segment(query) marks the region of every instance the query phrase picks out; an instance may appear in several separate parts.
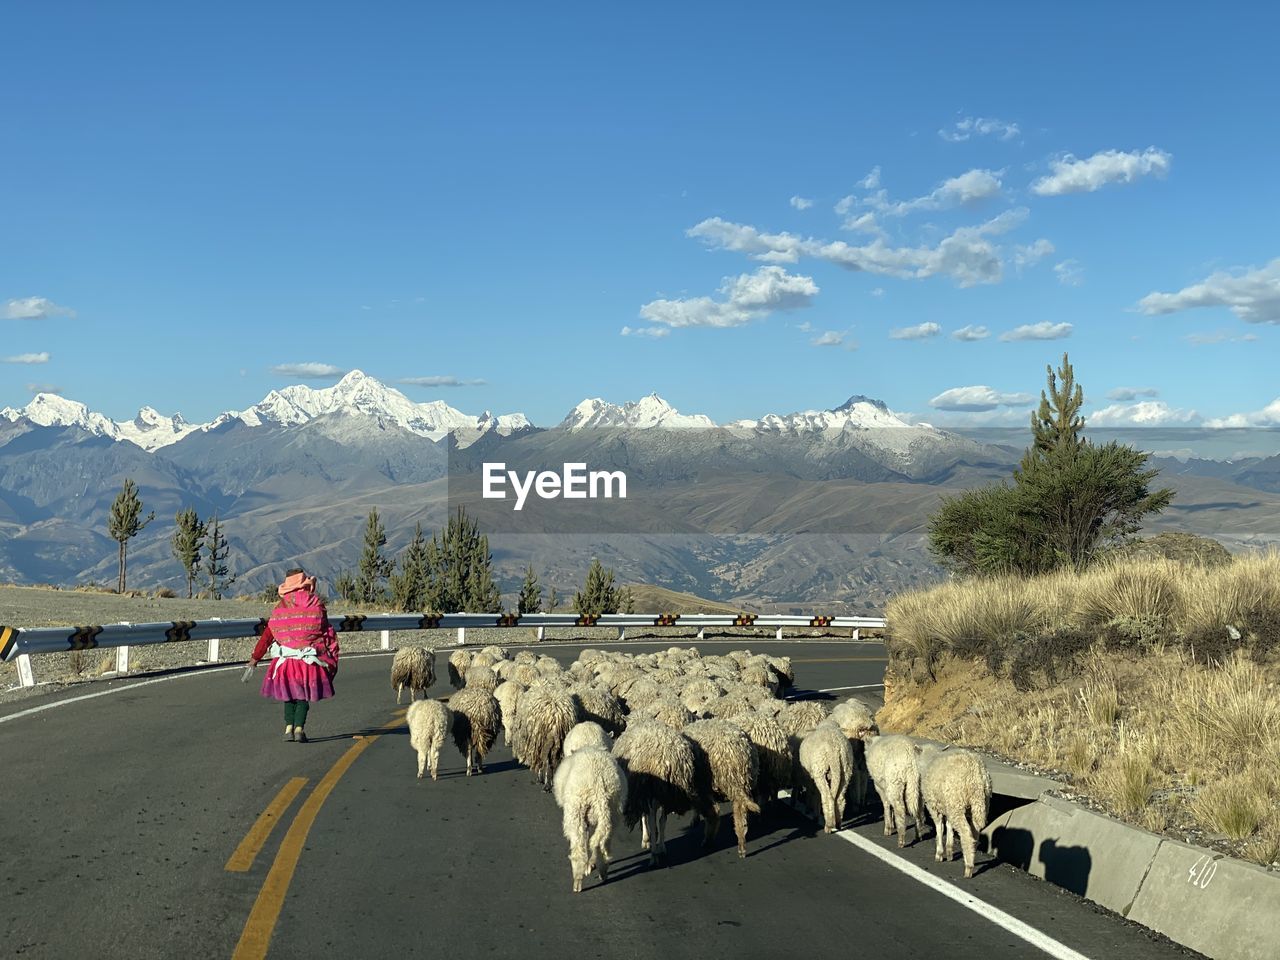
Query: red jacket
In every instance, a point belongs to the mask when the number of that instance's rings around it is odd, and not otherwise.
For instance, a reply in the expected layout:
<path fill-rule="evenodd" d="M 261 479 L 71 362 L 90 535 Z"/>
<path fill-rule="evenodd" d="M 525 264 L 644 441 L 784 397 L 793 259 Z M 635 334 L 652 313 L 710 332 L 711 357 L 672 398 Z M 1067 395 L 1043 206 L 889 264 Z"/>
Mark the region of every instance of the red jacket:
<path fill-rule="evenodd" d="M 323 599 L 308 590 L 296 590 L 285 595 L 273 611 L 251 655 L 251 661 L 255 664 L 265 656 L 272 642 L 295 648 L 313 647 L 320 659 L 324 661 L 331 677 L 337 673 L 339 646 L 336 633 L 329 622 Z"/>

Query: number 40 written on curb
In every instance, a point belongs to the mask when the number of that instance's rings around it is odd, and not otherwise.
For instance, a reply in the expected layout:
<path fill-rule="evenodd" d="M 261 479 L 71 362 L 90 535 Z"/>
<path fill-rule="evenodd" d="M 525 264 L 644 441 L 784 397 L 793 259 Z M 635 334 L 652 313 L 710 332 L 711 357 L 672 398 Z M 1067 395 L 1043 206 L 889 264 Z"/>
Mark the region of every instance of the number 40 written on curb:
<path fill-rule="evenodd" d="M 1202 855 L 1188 871 L 1188 883 L 1201 889 L 1206 889 L 1215 875 L 1217 868 L 1217 859 Z"/>

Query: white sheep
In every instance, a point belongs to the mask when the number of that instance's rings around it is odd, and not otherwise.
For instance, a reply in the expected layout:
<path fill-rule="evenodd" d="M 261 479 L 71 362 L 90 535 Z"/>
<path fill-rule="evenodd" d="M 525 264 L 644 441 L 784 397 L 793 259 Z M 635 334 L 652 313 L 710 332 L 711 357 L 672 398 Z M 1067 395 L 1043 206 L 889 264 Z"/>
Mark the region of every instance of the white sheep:
<path fill-rule="evenodd" d="M 835 721 L 850 742 L 854 755 L 855 768 L 852 784 L 854 801 L 859 808 L 865 806 L 869 777 L 866 765 L 864 738 L 879 734 L 879 729 L 869 708 L 855 698 L 851 698 L 833 707 L 829 718 Z"/>
<path fill-rule="evenodd" d="M 846 794 L 854 772 L 854 759 L 851 745 L 838 726 L 830 720 L 825 720 L 800 741 L 799 760 L 809 784 L 816 790 L 820 802 L 825 832 L 829 834 L 839 829 L 843 818 Z"/>
<path fill-rule="evenodd" d="M 394 656 L 390 677 L 391 686 L 397 693 L 397 705 L 401 702 L 402 691 L 407 686 L 410 690 L 412 703 L 419 692 L 425 697 L 435 680 L 434 664 L 435 660 L 434 653 L 420 647 L 402 647 L 397 650 Z"/>
<path fill-rule="evenodd" d="M 743 729 L 756 748 L 759 762 L 759 773 L 756 789 L 757 800 L 761 803 L 776 800 L 779 791 L 792 787 L 794 758 L 790 739 L 774 718 L 758 711 L 748 711 L 732 718 L 731 722 Z"/>
<path fill-rule="evenodd" d="M 465 674 L 470 665 L 472 656 L 471 652 L 465 649 L 455 649 L 448 658 L 448 672 L 451 685 L 459 689 L 463 687 Z"/>
<path fill-rule="evenodd" d="M 570 688 L 578 700 L 583 719 L 594 721 L 611 734 L 615 736 L 621 733 L 626 724 L 626 714 L 620 701 L 607 688 L 589 683 L 576 683 Z"/>
<path fill-rule="evenodd" d="M 884 809 L 884 836 L 890 836 L 896 828 L 899 848 L 905 846 L 906 817 L 909 813 L 916 827 L 916 839 L 920 838 L 920 817 L 921 795 L 917 747 L 908 737 L 897 735 L 867 737 L 865 741 L 867 766 Z"/>
<path fill-rule="evenodd" d="M 755 745 L 741 728 L 723 719 L 697 720 L 682 731 L 697 747 L 696 760 L 708 763 L 713 796 L 731 803 L 739 858 L 745 858 L 748 821 L 748 813 L 760 813 L 760 808 L 753 798 L 759 771 L 759 761 Z M 719 818 L 717 812 L 707 819 L 705 842 L 709 844 L 717 831 Z"/>
<path fill-rule="evenodd" d="M 602 884 L 607 882 L 610 857 L 608 846 L 626 800 L 627 788 L 626 777 L 618 762 L 605 747 L 583 746 L 567 754 L 554 775 L 553 794 L 563 813 L 563 831 L 568 843 L 574 893 L 581 892 L 585 876 L 598 867 Z M 591 725 L 603 738 L 604 734 L 597 724 L 579 724 L 574 730 Z"/>
<path fill-rule="evenodd" d="M 464 673 L 464 687 L 477 687 L 491 693 L 495 691 L 498 684 L 498 678 L 489 666 L 475 662 L 482 656 L 478 654 Z"/>
<path fill-rule="evenodd" d="M 693 744 L 683 734 L 655 721 L 632 722 L 615 742 L 612 753 L 622 766 L 627 776 L 627 794 L 624 809 L 627 826 L 633 829 L 637 822 L 642 823 L 642 848 L 649 850 L 651 862 L 656 865 L 665 854 L 665 822 L 669 814 L 681 815 L 694 806 L 715 810 L 709 799 L 709 783 L 703 792 L 696 781 L 697 766 Z"/>
<path fill-rule="evenodd" d="M 428 767 L 432 780 L 438 779 L 438 769 L 441 749 L 453 723 L 451 711 L 443 702 L 427 699 L 412 702 L 407 711 L 406 718 L 408 724 L 410 743 L 417 754 L 418 764 L 417 778 L 422 780 Z"/>
<path fill-rule="evenodd" d="M 512 732 L 519 700 L 525 688 L 515 681 L 508 680 L 499 684 L 493 692 L 494 697 L 498 700 L 502 719 L 504 738 L 504 744 L 510 747 Z"/>
<path fill-rule="evenodd" d="M 554 771 L 561 759 L 564 739 L 568 732 L 579 720 L 580 707 L 575 696 L 558 682 L 542 680 L 532 686 L 520 696 L 515 715 L 515 727 L 512 732 L 512 748 L 517 760 L 530 768 L 546 790 L 550 790 Z"/>
<path fill-rule="evenodd" d="M 593 747 L 597 747 L 606 751 L 611 750 L 613 742 L 603 728 L 597 723 L 587 720 L 574 725 L 564 739 L 562 751 L 565 760 L 578 750 Z"/>
<path fill-rule="evenodd" d="M 802 737 L 817 727 L 827 717 L 831 709 L 823 702 L 814 700 L 802 700 L 788 703 L 778 717 L 779 723 L 789 735 Z"/>
<path fill-rule="evenodd" d="M 923 749 L 920 756 L 920 783 L 923 802 L 935 826 L 936 843 L 935 861 L 944 862 L 944 833 L 945 837 L 945 860 L 950 861 L 954 856 L 954 840 L 958 832 L 964 864 L 964 878 L 973 877 L 978 837 L 987 824 L 992 787 L 991 778 L 981 758 L 971 751 L 960 749 L 943 750 L 931 745 Z"/>
<path fill-rule="evenodd" d="M 667 694 L 654 699 L 631 715 L 629 722 L 646 719 L 655 720 L 679 731 L 698 718 L 673 695 Z"/>
<path fill-rule="evenodd" d="M 449 706 L 453 714 L 452 732 L 455 744 L 461 753 L 467 758 L 467 777 L 472 776 L 473 762 L 478 773 L 484 773 L 483 759 L 496 740 L 501 722 L 501 715 L 499 703 L 488 690 L 473 686 L 464 688 L 450 697 Z"/>

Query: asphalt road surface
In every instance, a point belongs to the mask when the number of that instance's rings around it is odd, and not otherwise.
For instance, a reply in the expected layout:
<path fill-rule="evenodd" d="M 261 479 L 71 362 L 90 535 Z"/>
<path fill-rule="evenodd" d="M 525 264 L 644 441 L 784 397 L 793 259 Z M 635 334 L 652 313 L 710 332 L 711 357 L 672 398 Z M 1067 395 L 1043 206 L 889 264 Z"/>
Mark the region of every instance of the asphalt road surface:
<path fill-rule="evenodd" d="M 482 775 L 468 779 L 451 742 L 444 747 L 440 781 L 416 780 L 416 758 L 388 682 L 390 658 L 374 655 L 343 658 L 335 699 L 312 706 L 308 745 L 283 742 L 281 708 L 256 694 L 262 668 L 248 686 L 238 683 L 240 668 L 196 671 L 147 681 L 105 682 L 78 700 L 42 710 L 56 698 L 24 700 L 0 714 L 0 955 L 61 958 L 346 957 L 580 957 L 707 957 L 1024 958 L 1028 957 L 1163 958 L 1191 956 L 1188 952 L 1012 868 L 981 857 L 978 876 L 965 882 L 960 861 L 936 865 L 930 835 L 901 854 L 880 836 L 879 812 L 850 816 L 845 831 L 892 852 L 887 864 L 839 835 L 823 836 L 809 819 L 781 803 L 751 822 L 746 861 L 737 858 L 729 817 L 709 852 L 683 818 L 668 823 L 669 865 L 651 869 L 635 834 L 615 835 L 613 872 L 607 886 L 592 875 L 582 895 L 573 894 L 558 808 L 499 742 Z M 883 671 L 883 649 L 876 644 L 757 642 L 751 649 L 791 655 L 801 690 L 860 687 L 873 694 Z M 947 898 L 898 865 L 945 879 L 966 903 Z M 432 696 L 450 693 L 441 657 Z M 580 648 L 556 645 L 545 650 L 568 663 Z M 743 646 L 739 642 L 699 644 L 707 653 Z M 668 646 L 628 643 L 638 652 Z"/>

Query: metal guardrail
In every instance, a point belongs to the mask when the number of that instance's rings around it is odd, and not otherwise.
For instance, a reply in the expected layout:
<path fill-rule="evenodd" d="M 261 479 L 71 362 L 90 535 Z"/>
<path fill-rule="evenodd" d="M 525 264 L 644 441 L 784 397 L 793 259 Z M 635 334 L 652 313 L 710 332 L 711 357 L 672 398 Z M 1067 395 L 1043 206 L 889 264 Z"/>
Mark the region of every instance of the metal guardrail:
<path fill-rule="evenodd" d="M 882 629 L 886 623 L 881 617 L 729 614 L 606 614 L 595 617 L 564 613 L 544 613 L 527 615 L 458 613 L 435 615 L 411 613 L 335 616 L 329 620 L 339 633 L 380 631 L 382 649 L 390 649 L 390 632 L 410 630 L 456 629 L 458 646 L 464 644 L 466 628 L 534 628 L 540 641 L 549 627 L 616 628 L 622 640 L 627 628 L 662 627 L 687 627 L 696 629 L 699 640 L 707 628 L 726 627 L 774 628 L 777 639 L 783 639 L 783 629 L 831 628 L 852 630 L 855 639 L 861 629 Z M 218 661 L 218 644 L 222 640 L 258 637 L 267 624 L 267 618 L 108 624 L 87 626 L 22 628 L 0 625 L 0 662 L 17 660 L 21 685 L 34 686 L 31 655 L 109 648 L 117 649 L 117 672 L 127 672 L 129 647 L 176 642 L 205 641 L 209 644 L 208 661 Z"/>

